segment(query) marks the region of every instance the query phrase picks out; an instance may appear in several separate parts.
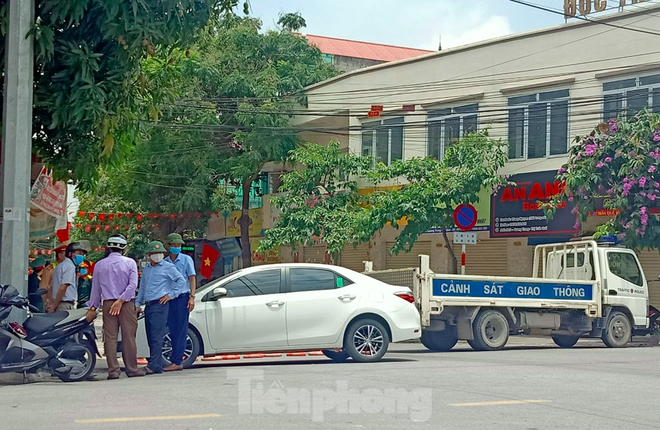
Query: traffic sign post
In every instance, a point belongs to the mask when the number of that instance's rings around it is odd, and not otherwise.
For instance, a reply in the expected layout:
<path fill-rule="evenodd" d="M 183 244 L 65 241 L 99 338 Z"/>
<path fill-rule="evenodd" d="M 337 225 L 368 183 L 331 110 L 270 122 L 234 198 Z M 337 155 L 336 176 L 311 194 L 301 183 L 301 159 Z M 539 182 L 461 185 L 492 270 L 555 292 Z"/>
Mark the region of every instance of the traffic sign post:
<path fill-rule="evenodd" d="M 478 219 L 476 210 L 472 205 L 466 204 L 462 204 L 457 206 L 453 213 L 453 216 L 456 227 L 463 231 L 454 233 L 454 243 L 462 245 L 461 260 L 461 275 L 465 275 L 466 251 L 466 244 L 476 244 L 477 241 L 476 232 L 470 232 L 476 224 Z"/>

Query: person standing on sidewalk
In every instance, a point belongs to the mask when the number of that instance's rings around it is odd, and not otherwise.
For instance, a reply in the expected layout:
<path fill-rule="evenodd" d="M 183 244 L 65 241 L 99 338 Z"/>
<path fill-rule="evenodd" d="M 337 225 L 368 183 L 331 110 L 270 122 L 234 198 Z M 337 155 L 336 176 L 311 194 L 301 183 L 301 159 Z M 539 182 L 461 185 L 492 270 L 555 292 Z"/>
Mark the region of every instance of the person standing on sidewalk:
<path fill-rule="evenodd" d="M 150 352 L 149 362 L 146 368 L 146 374 L 163 373 L 163 360 L 162 353 L 164 337 L 167 333 L 167 324 L 170 301 L 177 298 L 181 294 L 186 291 L 186 281 L 173 264 L 164 259 L 166 251 L 162 242 L 154 241 L 147 244 L 147 253 L 151 262 L 144 268 L 136 301 L 136 305 L 146 304 L 145 311 L 145 323 Z"/>
<path fill-rule="evenodd" d="M 32 269 L 32 273 L 28 276 L 28 293 L 29 303 L 37 308 L 39 313 L 44 313 L 45 311 L 43 296 L 38 293 L 42 279 L 41 277 L 45 267 L 47 264 L 43 257 L 38 257 L 29 264 Z"/>
<path fill-rule="evenodd" d="M 194 309 L 194 301 L 196 286 L 196 274 L 193 260 L 190 256 L 181 253 L 181 247 L 184 243 L 181 235 L 176 233 L 171 233 L 166 240 L 169 246 L 169 261 L 173 263 L 176 268 L 186 281 L 185 291 L 178 297 L 170 302 L 168 318 L 168 326 L 170 334 L 172 349 L 170 360 L 171 364 L 164 368 L 164 371 L 174 371 L 183 370 L 182 362 L 185 349 L 190 312 Z"/>
<path fill-rule="evenodd" d="M 93 319 L 102 303 L 103 315 L 103 331 L 104 347 L 108 365 L 108 379 L 118 379 L 121 373 L 117 353 L 118 334 L 121 329 L 122 343 L 122 357 L 128 377 L 137 377 L 146 375 L 146 370 L 138 368 L 136 338 L 138 323 L 135 302 L 135 295 L 138 278 L 137 266 L 134 260 L 122 255 L 127 246 L 127 240 L 123 235 L 119 234 L 109 237 L 106 248 L 110 250 L 109 256 L 96 263 L 95 267 L 90 296 L 87 306 L 91 309 L 87 311 L 87 320 Z"/>
<path fill-rule="evenodd" d="M 54 249 L 55 258 L 55 262 L 47 264 L 41 276 L 41 281 L 40 288 L 46 289 L 47 292 L 44 298 L 44 306 L 47 310 L 52 300 L 52 292 L 53 288 L 52 283 L 52 278 L 55 267 L 63 262 L 65 258 L 65 254 L 68 243 L 63 243 Z"/>
<path fill-rule="evenodd" d="M 77 289 L 78 279 L 75 267 L 84 261 L 84 256 L 90 250 L 81 242 L 73 242 L 67 246 L 64 260 L 58 264 L 53 273 L 52 281 L 51 302 L 48 308 L 49 312 L 74 310 L 78 296 Z"/>

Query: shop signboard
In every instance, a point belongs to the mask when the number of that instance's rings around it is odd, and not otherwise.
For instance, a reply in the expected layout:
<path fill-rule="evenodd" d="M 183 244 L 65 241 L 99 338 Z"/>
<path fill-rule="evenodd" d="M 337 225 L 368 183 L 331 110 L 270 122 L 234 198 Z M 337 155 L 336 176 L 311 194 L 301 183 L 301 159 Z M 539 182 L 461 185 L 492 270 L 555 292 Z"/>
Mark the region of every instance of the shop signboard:
<path fill-rule="evenodd" d="M 554 196 L 563 191 L 563 186 L 561 182 L 555 180 L 556 170 L 515 175 L 509 179 L 517 185 L 502 188 L 492 197 L 491 212 L 491 237 L 571 236 L 578 233 L 576 216 L 571 212 L 573 205 L 564 203 L 557 210 L 553 218 L 548 219 L 543 209 L 539 208 L 539 202 L 547 202 Z"/>

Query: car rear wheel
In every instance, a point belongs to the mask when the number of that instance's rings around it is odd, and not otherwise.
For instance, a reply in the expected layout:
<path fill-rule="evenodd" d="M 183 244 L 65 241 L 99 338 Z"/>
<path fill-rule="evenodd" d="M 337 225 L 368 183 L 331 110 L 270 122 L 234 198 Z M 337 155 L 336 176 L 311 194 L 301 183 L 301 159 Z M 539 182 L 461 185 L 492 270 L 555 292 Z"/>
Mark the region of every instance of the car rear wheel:
<path fill-rule="evenodd" d="M 350 357 L 348 353 L 342 350 L 322 350 L 323 354 L 327 357 L 336 362 L 343 362 L 347 361 L 349 357 Z"/>
<path fill-rule="evenodd" d="M 201 350 L 201 342 L 197 334 L 190 327 L 188 329 L 182 364 L 184 368 L 190 368 L 196 360 Z M 165 336 L 163 344 L 163 357 L 166 365 L 170 365 L 171 361 L 172 347 L 169 331 Z"/>
<path fill-rule="evenodd" d="M 389 344 L 389 339 L 388 332 L 384 325 L 378 321 L 373 319 L 366 318 L 355 321 L 349 326 L 344 339 L 344 349 L 353 360 L 360 362 L 375 362 L 380 360 L 387 351 Z"/>

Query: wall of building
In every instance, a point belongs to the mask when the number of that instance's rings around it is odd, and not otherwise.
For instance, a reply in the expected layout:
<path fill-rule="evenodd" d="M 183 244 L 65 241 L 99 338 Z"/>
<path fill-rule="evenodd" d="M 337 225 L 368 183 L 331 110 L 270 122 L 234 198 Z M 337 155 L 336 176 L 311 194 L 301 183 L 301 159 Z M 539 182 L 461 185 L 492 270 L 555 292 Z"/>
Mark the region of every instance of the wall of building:
<path fill-rule="evenodd" d="M 402 116 L 405 124 L 403 158 L 426 156 L 428 138 L 425 123 L 431 110 L 478 103 L 479 129 L 489 128 L 492 137 L 508 140 L 508 98 L 558 90 L 569 90 L 569 104 L 568 139 L 589 132 L 603 119 L 603 84 L 609 81 L 660 73 L 660 57 L 654 43 L 654 36 L 629 30 L 633 28 L 660 29 L 660 8 L 656 3 L 601 18 L 612 26 L 580 21 L 556 27 L 443 51 L 422 58 L 384 64 L 348 73 L 328 82 L 313 86 L 307 90 L 309 110 L 313 112 L 349 112 L 350 133 L 340 136 L 352 153 L 361 154 L 362 145 L 361 127 L 372 121 Z M 526 237 L 497 241 L 502 253 L 506 254 L 508 274 L 518 276 L 531 275 L 533 252 Z M 511 160 L 500 173 L 511 174 L 557 170 L 566 160 L 566 154 L 533 159 Z M 396 237 L 396 229 L 386 229 L 371 240 L 369 254 L 376 270 L 386 268 L 387 250 L 385 244 Z M 419 240 L 431 241 L 432 269 L 443 273 L 449 270 L 448 253 L 440 234 L 422 235 Z M 367 113 L 373 104 L 384 105 L 383 118 L 369 119 Z M 479 233 L 480 244 L 495 241 L 486 233 Z M 415 112 L 403 112 L 403 105 L 415 105 Z M 326 132 L 317 144 L 330 140 Z M 604 220 L 592 219 L 587 227 Z"/>

